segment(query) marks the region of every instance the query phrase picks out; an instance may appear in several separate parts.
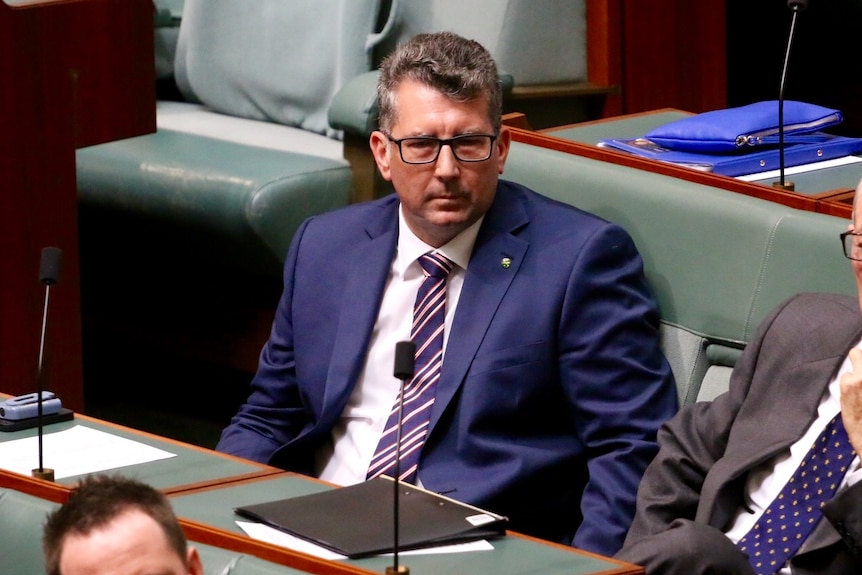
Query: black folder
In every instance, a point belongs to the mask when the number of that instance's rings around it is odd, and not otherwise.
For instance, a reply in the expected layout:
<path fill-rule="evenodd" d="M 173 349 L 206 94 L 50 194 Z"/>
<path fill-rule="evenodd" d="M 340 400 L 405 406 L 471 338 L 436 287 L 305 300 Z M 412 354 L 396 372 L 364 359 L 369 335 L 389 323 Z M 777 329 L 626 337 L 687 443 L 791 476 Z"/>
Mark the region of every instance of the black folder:
<path fill-rule="evenodd" d="M 263 523 L 351 558 L 359 558 L 393 551 L 394 533 L 394 519 L 393 515 L 394 487 L 393 480 L 387 477 L 379 477 L 362 483 L 333 489 L 314 494 L 235 508 L 238 515 Z M 498 537 L 505 534 L 507 518 L 451 499 L 406 483 L 399 483 L 399 550 L 408 550 Z"/>

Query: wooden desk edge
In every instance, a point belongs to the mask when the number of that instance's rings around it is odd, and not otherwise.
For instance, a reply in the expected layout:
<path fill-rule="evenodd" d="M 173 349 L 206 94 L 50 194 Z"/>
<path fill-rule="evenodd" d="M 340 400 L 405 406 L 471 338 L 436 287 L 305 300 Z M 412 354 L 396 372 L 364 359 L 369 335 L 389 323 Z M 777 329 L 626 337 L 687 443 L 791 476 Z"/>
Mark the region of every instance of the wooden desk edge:
<path fill-rule="evenodd" d="M 245 473 L 162 488 L 159 490 L 168 495 L 197 490 L 203 488 L 261 477 L 265 477 L 282 473 L 285 470 L 220 452 L 174 439 L 139 430 L 82 414 L 75 413 L 73 421 L 80 421 L 94 423 L 108 428 L 122 431 L 156 441 L 178 446 L 189 450 L 212 454 L 224 459 L 248 465 L 258 469 Z M 4 485 L 2 478 L 12 475 L 29 479 L 29 477 L 0 469 L 0 486 Z M 5 393 L 0 393 L 0 399 L 12 397 Z M 61 485 L 48 482 L 40 482 L 49 485 Z M 106 474 L 113 470 L 105 470 Z"/>
<path fill-rule="evenodd" d="M 682 179 L 774 202 L 793 208 L 849 219 L 852 215 L 852 188 L 841 188 L 804 195 L 708 172 L 703 172 L 635 156 L 624 152 L 595 146 L 558 137 L 553 133 L 569 129 L 671 112 L 691 115 L 691 113 L 674 108 L 658 109 L 554 127 L 535 131 L 530 128 L 528 118 L 511 113 L 509 122 L 504 122 L 510 129 L 514 141 L 551 149 Z"/>
<path fill-rule="evenodd" d="M 509 126 L 513 141 L 580 156 L 605 162 L 650 172 L 742 194 L 778 203 L 792 208 L 810 211 L 817 211 L 818 200 L 812 197 L 752 183 L 725 176 L 704 172 L 636 156 L 622 152 L 564 139 L 552 135 L 547 132 L 536 132 Z"/>
<path fill-rule="evenodd" d="M 610 569 L 592 573 L 589 575 L 643 575 L 644 571 L 642 567 L 598 554 L 545 540 L 512 531 L 507 531 L 507 536 L 514 537 L 534 542 L 541 545 L 558 548 L 570 552 L 591 557 L 615 564 L 617 568 Z M 263 476 L 235 482 L 230 485 L 243 484 L 252 484 L 257 482 L 290 477 L 302 478 L 302 480 L 329 486 L 337 488 L 334 484 L 315 478 L 288 471 L 284 471 L 277 476 Z M 244 536 L 236 534 L 210 526 L 209 534 L 214 537 L 219 533 L 224 533 L 234 537 L 244 538 Z M 194 493 L 198 493 L 216 490 L 229 485 L 210 485 L 194 490 Z M 190 490 L 179 495 L 184 496 L 194 494 Z"/>
<path fill-rule="evenodd" d="M 246 553 L 264 560 L 318 575 L 342 575 L 346 574 L 367 575 L 373 572 L 356 566 L 327 560 L 253 539 L 249 537 L 185 518 L 180 517 L 179 521 L 189 541 L 213 546 L 241 553 Z M 43 480 L 0 469 L 0 486 L 60 504 L 68 500 L 72 487 Z M 595 572 L 590 575 L 643 575 L 644 571 L 641 567 L 611 558 L 507 530 L 507 536 L 520 538 L 540 544 L 599 559 L 616 565 L 618 567 Z M 202 484 L 181 494 L 187 495 L 193 492 L 207 491 L 237 483 L 251 483 L 275 477 L 258 476 L 224 483 L 220 485 Z M 281 476 L 300 476 L 296 473 L 280 471 Z M 301 476 L 305 480 L 326 483 L 314 478 Z M 169 496 L 176 496 L 180 492 L 172 492 Z"/>
<path fill-rule="evenodd" d="M 205 544 L 240 553 L 246 553 L 267 561 L 317 575 L 342 575 L 346 574 L 369 575 L 375 572 L 342 562 L 336 562 L 320 558 L 283 547 L 253 539 L 243 534 L 239 534 L 184 518 L 179 519 L 187 538 L 191 541 Z"/>

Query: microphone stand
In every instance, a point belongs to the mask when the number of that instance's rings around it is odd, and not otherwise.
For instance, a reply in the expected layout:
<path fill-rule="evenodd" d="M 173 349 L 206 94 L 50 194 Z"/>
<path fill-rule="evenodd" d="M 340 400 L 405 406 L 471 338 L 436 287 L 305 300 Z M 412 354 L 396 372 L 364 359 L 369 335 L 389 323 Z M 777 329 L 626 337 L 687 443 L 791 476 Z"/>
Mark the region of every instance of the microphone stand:
<path fill-rule="evenodd" d="M 413 377 L 416 345 L 411 341 L 404 341 L 396 343 L 394 376 L 401 380 L 398 411 L 398 425 L 396 431 L 396 448 L 394 468 L 393 495 L 393 565 L 386 567 L 385 575 L 410 575 L 409 567 L 399 564 L 399 537 L 400 515 L 399 507 L 400 489 L 400 473 L 401 441 L 405 387 Z"/>
<path fill-rule="evenodd" d="M 787 46 L 780 81 L 778 103 L 779 143 L 779 159 L 780 179 L 772 184 L 773 187 L 789 191 L 795 191 L 795 183 L 785 181 L 785 156 L 784 133 L 784 95 L 787 71 L 789 66 L 789 61 L 792 43 L 794 37 L 797 18 L 799 13 L 807 7 L 807 0 L 788 0 L 788 6 L 792 11 L 792 17 Z"/>
<path fill-rule="evenodd" d="M 40 280 L 45 286 L 45 292 L 37 370 L 37 418 L 38 468 L 32 470 L 32 477 L 49 481 L 54 481 L 55 474 L 53 469 L 44 467 L 43 462 L 43 386 L 43 360 L 47 329 L 47 320 L 50 292 L 50 286 L 58 281 L 59 269 L 59 261 L 62 253 L 60 249 L 52 247 L 47 247 L 42 249 Z"/>

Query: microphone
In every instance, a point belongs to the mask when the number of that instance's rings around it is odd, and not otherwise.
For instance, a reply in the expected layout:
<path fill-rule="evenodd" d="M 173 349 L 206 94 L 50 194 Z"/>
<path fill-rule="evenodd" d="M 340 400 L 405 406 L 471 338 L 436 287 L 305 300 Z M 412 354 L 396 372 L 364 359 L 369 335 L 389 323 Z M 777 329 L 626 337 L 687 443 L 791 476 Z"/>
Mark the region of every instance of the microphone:
<path fill-rule="evenodd" d="M 43 361 L 45 344 L 50 291 L 50 286 L 58 283 L 62 251 L 55 247 L 46 247 L 42 249 L 39 276 L 39 281 L 45 285 L 45 292 L 37 372 L 37 415 L 38 461 L 39 467 L 32 470 L 33 477 L 50 481 L 54 481 L 54 470 L 45 468 L 43 464 L 43 394 Z"/>
<path fill-rule="evenodd" d="M 773 187 L 794 192 L 795 188 L 794 182 L 785 182 L 785 157 L 784 134 L 784 94 L 788 67 L 792 43 L 794 36 L 798 13 L 808 8 L 808 0 L 788 0 L 787 4 L 793 13 L 791 23 L 780 82 L 778 100 L 779 146 L 779 156 L 780 178 L 778 182 L 773 182 Z"/>
<path fill-rule="evenodd" d="M 393 516 L 394 525 L 393 534 L 393 565 L 386 568 L 385 575 L 409 575 L 409 568 L 403 565 L 399 566 L 399 533 L 400 515 L 399 510 L 401 438 L 403 417 L 404 395 L 405 386 L 414 377 L 416 345 L 411 341 L 401 341 L 395 345 L 394 376 L 402 381 L 399 396 L 398 426 L 396 432 L 396 448 L 394 473 Z"/>

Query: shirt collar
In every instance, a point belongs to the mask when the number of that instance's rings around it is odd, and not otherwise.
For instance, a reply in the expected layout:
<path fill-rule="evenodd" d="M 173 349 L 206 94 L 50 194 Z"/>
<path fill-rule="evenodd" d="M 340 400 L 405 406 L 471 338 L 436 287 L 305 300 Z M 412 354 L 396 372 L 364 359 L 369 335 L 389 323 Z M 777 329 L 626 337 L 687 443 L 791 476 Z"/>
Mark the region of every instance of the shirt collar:
<path fill-rule="evenodd" d="M 467 269 L 471 254 L 483 220 L 484 216 L 444 245 L 436 249 L 419 239 L 412 231 L 407 224 L 403 214 L 403 206 L 399 206 L 399 229 L 395 271 L 403 276 L 409 266 L 413 263 L 422 255 L 430 251 L 435 251 L 442 254 L 462 269 Z"/>

